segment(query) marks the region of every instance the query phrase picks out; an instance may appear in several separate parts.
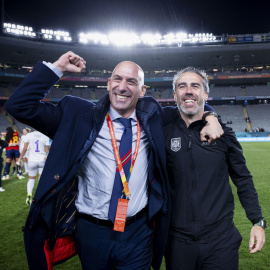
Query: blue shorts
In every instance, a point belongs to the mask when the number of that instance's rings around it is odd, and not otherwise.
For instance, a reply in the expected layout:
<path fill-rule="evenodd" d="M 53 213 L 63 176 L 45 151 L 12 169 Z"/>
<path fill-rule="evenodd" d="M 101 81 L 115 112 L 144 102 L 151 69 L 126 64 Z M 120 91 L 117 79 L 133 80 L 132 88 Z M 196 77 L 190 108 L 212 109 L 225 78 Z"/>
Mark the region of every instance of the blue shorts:
<path fill-rule="evenodd" d="M 20 156 L 20 151 L 18 150 L 7 150 L 6 153 L 6 158 L 8 159 L 19 158 Z"/>

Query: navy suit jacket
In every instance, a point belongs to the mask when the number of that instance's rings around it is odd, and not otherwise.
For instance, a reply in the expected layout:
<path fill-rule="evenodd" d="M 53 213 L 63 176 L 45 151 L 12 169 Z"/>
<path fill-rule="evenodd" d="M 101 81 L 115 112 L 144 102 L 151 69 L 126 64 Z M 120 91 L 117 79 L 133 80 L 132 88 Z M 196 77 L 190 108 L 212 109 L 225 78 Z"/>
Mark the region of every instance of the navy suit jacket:
<path fill-rule="evenodd" d="M 75 225 L 75 199 L 77 191 L 77 180 L 75 176 L 80 165 L 87 155 L 100 130 L 110 105 L 108 94 L 96 104 L 90 102 L 86 100 L 70 96 L 64 97 L 57 105 L 42 101 L 46 95 L 59 79 L 50 68 L 39 62 L 34 69 L 15 91 L 6 103 L 6 110 L 17 120 L 31 126 L 51 138 L 53 142 L 26 221 L 25 230 L 28 234 L 42 224 L 51 250 L 59 237 L 73 234 Z M 149 186 L 149 192 L 148 215 L 149 225 L 155 227 L 154 238 L 154 249 L 153 264 L 154 269 L 159 269 L 162 261 L 168 232 L 170 211 L 169 207 L 168 180 L 166 170 L 166 157 L 164 144 L 162 113 L 160 105 L 151 97 L 139 98 L 136 108 L 137 117 L 148 138 L 150 149 L 148 182 Z M 29 265 L 33 259 L 28 247 L 29 238 L 25 238 L 26 251 Z"/>

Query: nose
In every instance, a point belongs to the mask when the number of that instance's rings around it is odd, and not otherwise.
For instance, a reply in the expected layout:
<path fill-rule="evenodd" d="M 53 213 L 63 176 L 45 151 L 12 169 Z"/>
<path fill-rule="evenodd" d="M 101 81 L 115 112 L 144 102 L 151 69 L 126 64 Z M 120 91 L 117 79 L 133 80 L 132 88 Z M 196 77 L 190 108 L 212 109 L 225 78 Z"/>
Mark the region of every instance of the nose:
<path fill-rule="evenodd" d="M 126 90 L 127 86 L 127 84 L 126 80 L 121 80 L 121 82 L 120 82 L 118 87 L 120 91 Z"/>
<path fill-rule="evenodd" d="M 192 89 L 191 85 L 187 85 L 186 89 L 186 93 L 192 93 Z"/>

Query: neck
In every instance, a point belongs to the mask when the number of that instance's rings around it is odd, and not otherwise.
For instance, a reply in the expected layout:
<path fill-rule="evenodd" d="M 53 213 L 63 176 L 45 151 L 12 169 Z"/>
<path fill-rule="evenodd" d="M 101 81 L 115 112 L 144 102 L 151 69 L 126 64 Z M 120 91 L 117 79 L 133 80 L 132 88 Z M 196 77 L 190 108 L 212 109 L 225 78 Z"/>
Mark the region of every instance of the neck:
<path fill-rule="evenodd" d="M 200 111 L 197 113 L 193 115 L 184 114 L 181 110 L 180 113 L 180 114 L 182 118 L 186 124 L 187 127 L 189 127 L 191 123 L 193 123 L 194 122 L 202 119 L 204 111 Z"/>
<path fill-rule="evenodd" d="M 127 113 L 124 113 L 118 112 L 122 117 L 127 119 L 131 116 L 133 112 L 129 113 L 131 112 Z"/>
<path fill-rule="evenodd" d="M 127 119 L 131 117 L 129 116 L 132 116 L 133 112 L 134 114 L 135 109 L 132 111 L 127 111 L 116 109 L 111 106 L 110 105 L 110 109 L 111 109 L 116 112 L 122 117 Z"/>

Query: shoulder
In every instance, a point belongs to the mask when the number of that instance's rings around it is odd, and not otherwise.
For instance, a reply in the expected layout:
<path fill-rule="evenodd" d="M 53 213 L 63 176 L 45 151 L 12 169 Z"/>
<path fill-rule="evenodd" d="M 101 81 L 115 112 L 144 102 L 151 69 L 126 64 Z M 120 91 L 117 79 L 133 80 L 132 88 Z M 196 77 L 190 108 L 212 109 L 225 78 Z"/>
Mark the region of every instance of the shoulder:
<path fill-rule="evenodd" d="M 151 102 L 159 104 L 156 99 L 152 98 L 154 97 L 147 96 L 145 96 L 139 99 L 146 101 L 144 102 L 148 102 L 153 103 Z"/>
<path fill-rule="evenodd" d="M 163 112 L 164 126 L 168 125 L 174 121 L 177 117 L 180 117 L 180 114 L 178 112 L 178 108 L 175 106 L 168 106 L 163 108 Z"/>
<path fill-rule="evenodd" d="M 27 134 L 26 134 L 24 138 L 24 141 L 27 141 L 33 136 L 34 132 L 32 132 Z"/>
<path fill-rule="evenodd" d="M 232 128 L 227 126 L 226 124 L 222 123 L 222 126 L 224 133 L 221 137 L 220 139 L 225 143 L 228 145 L 232 145 L 230 144 L 236 145 L 240 145 L 240 144 L 237 139 L 236 135 Z"/>
<path fill-rule="evenodd" d="M 81 111 L 85 109 L 93 108 L 95 105 L 95 103 L 89 101 L 78 97 L 68 95 L 64 97 L 59 101 L 58 105 L 62 110 L 66 109 L 73 113 L 76 111 Z"/>
<path fill-rule="evenodd" d="M 159 102 L 152 97 L 147 96 L 145 97 L 139 98 L 138 102 L 141 103 L 147 104 L 150 105 L 150 104 L 160 109 L 162 108 Z"/>
<path fill-rule="evenodd" d="M 222 129 L 223 127 L 224 135 L 227 136 L 231 136 L 236 137 L 235 133 L 232 128 L 227 126 L 225 123 L 221 123 Z"/>
<path fill-rule="evenodd" d="M 153 98 L 151 97 L 141 97 L 143 98 L 139 98 L 139 99 L 136 106 L 137 113 L 144 115 L 144 116 L 148 115 L 160 115 L 162 112 L 162 108 L 160 104 Z"/>

